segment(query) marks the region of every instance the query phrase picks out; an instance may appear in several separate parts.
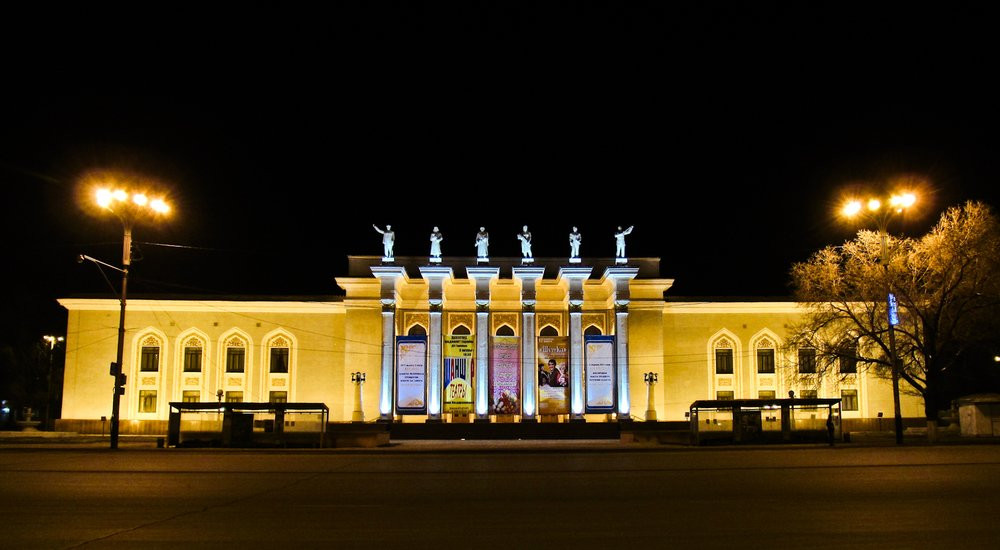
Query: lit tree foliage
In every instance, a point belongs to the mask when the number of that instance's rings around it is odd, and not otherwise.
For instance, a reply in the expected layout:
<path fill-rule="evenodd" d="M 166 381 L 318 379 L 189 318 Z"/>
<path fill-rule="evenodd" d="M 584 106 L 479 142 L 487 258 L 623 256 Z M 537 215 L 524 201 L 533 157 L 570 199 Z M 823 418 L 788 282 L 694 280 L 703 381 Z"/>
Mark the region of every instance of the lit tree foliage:
<path fill-rule="evenodd" d="M 858 370 L 867 369 L 883 377 L 891 376 L 887 312 L 887 291 L 891 290 L 898 300 L 899 323 L 895 328 L 897 354 L 901 363 L 900 377 L 911 390 L 924 397 L 926 418 L 933 419 L 950 396 L 942 395 L 944 379 L 968 349 L 996 337 L 1000 312 L 1000 224 L 988 206 L 976 201 L 948 209 L 930 232 L 919 238 L 888 238 L 889 264 L 887 271 L 881 263 L 881 238 L 875 231 L 860 231 L 856 238 L 839 246 L 829 246 L 815 253 L 808 261 L 792 266 L 792 281 L 797 301 L 808 305 L 809 313 L 791 331 L 792 346 L 816 348 L 818 374 L 838 374 L 839 359 L 856 354 Z"/>

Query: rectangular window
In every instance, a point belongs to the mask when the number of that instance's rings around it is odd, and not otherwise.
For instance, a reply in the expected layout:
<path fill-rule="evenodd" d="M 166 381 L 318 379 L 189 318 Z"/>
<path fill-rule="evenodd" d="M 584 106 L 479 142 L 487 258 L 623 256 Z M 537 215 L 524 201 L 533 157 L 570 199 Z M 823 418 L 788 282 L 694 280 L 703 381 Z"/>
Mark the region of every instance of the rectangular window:
<path fill-rule="evenodd" d="M 155 413 L 157 405 L 157 392 L 154 390 L 140 390 L 139 395 L 139 412 L 144 413 Z"/>
<path fill-rule="evenodd" d="M 806 374 L 816 373 L 816 354 L 815 349 L 808 348 L 804 349 L 798 349 L 799 373 Z"/>
<path fill-rule="evenodd" d="M 239 403 L 243 402 L 243 391 L 226 391 L 225 394 L 225 402 L 230 403 Z"/>
<path fill-rule="evenodd" d="M 227 348 L 226 359 L 226 372 L 233 373 L 240 373 L 244 372 L 245 358 L 245 348 Z"/>
<path fill-rule="evenodd" d="M 818 398 L 818 390 L 801 390 L 800 395 L 801 398 L 815 399 Z"/>
<path fill-rule="evenodd" d="M 200 402 L 200 391 L 196 390 L 184 390 L 182 396 L 182 400 L 187 403 L 194 402 Z"/>
<path fill-rule="evenodd" d="M 269 402 L 274 403 L 287 403 L 287 391 L 269 391 Z"/>
<path fill-rule="evenodd" d="M 760 390 L 758 397 L 760 399 L 775 399 L 777 393 L 773 390 Z"/>
<path fill-rule="evenodd" d="M 841 374 L 857 374 L 857 357 L 852 350 L 842 350 L 842 354 L 839 358 L 839 370 Z"/>
<path fill-rule="evenodd" d="M 757 349 L 757 361 L 758 373 L 772 374 L 775 372 L 774 355 L 774 349 Z"/>
<path fill-rule="evenodd" d="M 841 390 L 842 408 L 843 411 L 858 411 L 858 391 L 855 389 L 847 389 Z"/>
<path fill-rule="evenodd" d="M 140 366 L 140 371 L 147 372 L 154 372 L 158 371 L 159 355 L 159 347 L 153 346 L 144 346 L 141 351 Z"/>
<path fill-rule="evenodd" d="M 198 347 L 185 347 L 184 352 L 184 357 L 183 372 L 201 372 L 202 348 Z"/>
<path fill-rule="evenodd" d="M 270 373 L 288 373 L 289 348 L 271 348 L 270 353 Z"/>
<path fill-rule="evenodd" d="M 734 391 L 718 391 L 716 398 L 718 400 L 734 400 Z"/>
<path fill-rule="evenodd" d="M 733 349 L 718 349 L 715 351 L 716 367 L 716 374 L 733 374 Z"/>

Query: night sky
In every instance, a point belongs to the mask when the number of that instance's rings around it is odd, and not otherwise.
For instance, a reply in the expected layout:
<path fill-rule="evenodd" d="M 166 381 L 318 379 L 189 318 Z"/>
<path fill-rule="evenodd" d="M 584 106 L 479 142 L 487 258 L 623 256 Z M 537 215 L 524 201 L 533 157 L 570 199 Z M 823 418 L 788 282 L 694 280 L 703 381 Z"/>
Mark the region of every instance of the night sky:
<path fill-rule="evenodd" d="M 483 224 L 491 233 L 491 256 L 519 256 L 516 233 L 524 223 L 534 232 L 536 256 L 567 256 L 570 226 L 581 227 L 583 256 L 613 256 L 615 226 L 636 225 L 628 243 L 629 256 L 661 256 L 662 276 L 677 279 L 671 296 L 788 296 L 788 268 L 818 248 L 850 239 L 852 231 L 833 216 L 845 189 L 907 175 L 922 181 L 920 212 L 893 228 L 914 235 L 926 230 L 944 208 L 974 198 L 998 206 L 997 112 L 995 15 L 975 8 L 846 5 L 780 9 L 767 5 L 703 8 L 634 3 L 567 4 L 516 11 L 497 3 L 481 6 L 359 3 L 316 11 L 210 11 L 172 6 L 8 15 L 0 42 L 5 56 L 0 129 L 5 330 L 65 330 L 65 316 L 53 299 L 71 294 L 111 292 L 94 265 L 74 261 L 81 252 L 118 264 L 122 229 L 117 221 L 85 208 L 80 182 L 89 169 L 137 173 L 162 183 L 175 209 L 169 223 L 138 227 L 135 240 L 190 248 L 139 244 L 143 259 L 133 267 L 135 294 L 338 294 L 333 277 L 346 274 L 346 255 L 380 255 L 382 242 L 370 224 L 395 226 L 397 255 L 427 255 L 430 228 L 441 226 L 445 256 L 472 256 L 475 231 Z"/>

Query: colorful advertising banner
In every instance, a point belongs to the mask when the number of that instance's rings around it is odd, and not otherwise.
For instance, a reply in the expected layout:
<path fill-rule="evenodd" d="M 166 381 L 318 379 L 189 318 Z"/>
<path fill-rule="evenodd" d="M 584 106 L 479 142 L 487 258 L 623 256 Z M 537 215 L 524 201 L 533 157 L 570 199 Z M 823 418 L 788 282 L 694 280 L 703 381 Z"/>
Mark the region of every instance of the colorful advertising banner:
<path fill-rule="evenodd" d="M 554 337 L 543 337 L 538 337 L 538 381 L 539 391 L 538 414 L 569 414 L 569 371 L 568 358 L 569 338 L 564 336 Z"/>
<path fill-rule="evenodd" d="M 615 412 L 615 393 L 616 383 L 614 353 L 615 344 L 613 336 L 584 336 L 586 386 L 585 395 L 585 412 L 590 413 L 602 413 Z"/>
<path fill-rule="evenodd" d="M 396 341 L 396 413 L 401 414 L 426 414 L 426 365 L 427 345 L 426 336 L 397 336 Z"/>
<path fill-rule="evenodd" d="M 443 412 L 458 414 L 471 414 L 473 410 L 473 397 L 472 376 L 474 368 L 474 360 L 475 340 L 473 335 L 452 335 L 444 337 L 444 397 Z"/>
<path fill-rule="evenodd" d="M 520 390 L 520 338 L 515 336 L 496 336 L 491 338 L 490 407 L 490 413 L 494 414 L 515 415 L 521 413 Z"/>

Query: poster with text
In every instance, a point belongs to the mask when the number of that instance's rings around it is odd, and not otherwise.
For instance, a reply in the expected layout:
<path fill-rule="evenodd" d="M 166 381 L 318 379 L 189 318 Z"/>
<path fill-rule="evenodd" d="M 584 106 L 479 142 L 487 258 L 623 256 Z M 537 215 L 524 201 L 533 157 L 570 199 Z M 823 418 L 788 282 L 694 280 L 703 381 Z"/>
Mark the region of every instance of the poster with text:
<path fill-rule="evenodd" d="M 569 338 L 564 336 L 556 337 L 538 337 L 538 385 L 539 389 L 538 404 L 538 413 L 543 415 L 550 414 L 569 414 L 569 374 L 568 356 Z"/>
<path fill-rule="evenodd" d="M 401 414 L 426 414 L 426 362 L 427 345 L 426 336 L 399 336 L 396 340 L 396 413 Z"/>
<path fill-rule="evenodd" d="M 516 415 L 521 413 L 520 392 L 520 338 L 515 336 L 496 336 L 491 339 L 490 414 Z"/>
<path fill-rule="evenodd" d="M 613 412 L 615 408 L 615 391 L 616 385 L 614 355 L 614 336 L 598 336 L 584 336 L 586 393 L 585 407 L 587 413 L 604 413 Z"/>
<path fill-rule="evenodd" d="M 472 378 L 474 367 L 474 359 L 475 341 L 473 335 L 451 335 L 444 338 L 444 399 L 443 412 L 457 414 L 469 414 L 473 412 L 473 399 Z"/>

